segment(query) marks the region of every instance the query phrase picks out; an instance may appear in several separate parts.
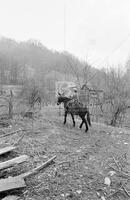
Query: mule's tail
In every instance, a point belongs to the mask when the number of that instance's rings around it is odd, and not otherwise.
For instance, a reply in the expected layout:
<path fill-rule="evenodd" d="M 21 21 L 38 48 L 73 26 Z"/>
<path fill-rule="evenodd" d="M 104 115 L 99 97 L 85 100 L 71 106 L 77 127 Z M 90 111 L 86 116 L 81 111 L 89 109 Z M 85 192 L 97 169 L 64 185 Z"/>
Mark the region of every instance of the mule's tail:
<path fill-rule="evenodd" d="M 89 125 L 90 127 L 91 125 L 90 114 L 88 110 L 87 113 L 87 121 Z"/>

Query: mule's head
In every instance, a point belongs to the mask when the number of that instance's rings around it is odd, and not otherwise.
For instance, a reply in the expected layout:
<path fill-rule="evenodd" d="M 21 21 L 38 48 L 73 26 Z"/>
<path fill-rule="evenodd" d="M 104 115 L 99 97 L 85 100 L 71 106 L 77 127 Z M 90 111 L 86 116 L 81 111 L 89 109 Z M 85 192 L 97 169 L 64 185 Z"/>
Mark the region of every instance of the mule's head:
<path fill-rule="evenodd" d="M 60 105 L 63 101 L 64 103 L 64 97 L 59 93 L 58 92 L 57 105 Z"/>
<path fill-rule="evenodd" d="M 62 103 L 65 103 L 70 100 L 70 98 L 66 97 L 63 95 L 59 93 L 58 92 L 57 105 L 58 105 Z"/>

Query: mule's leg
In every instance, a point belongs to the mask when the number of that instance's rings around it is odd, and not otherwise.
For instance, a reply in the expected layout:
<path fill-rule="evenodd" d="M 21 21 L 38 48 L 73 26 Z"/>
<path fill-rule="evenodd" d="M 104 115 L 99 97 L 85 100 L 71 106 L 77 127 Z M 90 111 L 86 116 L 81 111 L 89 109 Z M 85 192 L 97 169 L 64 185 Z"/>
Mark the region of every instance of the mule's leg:
<path fill-rule="evenodd" d="M 82 121 L 81 125 L 80 123 L 80 129 L 82 126 L 84 122 L 86 127 L 85 133 L 86 132 L 88 131 L 88 127 L 87 122 L 85 118 L 85 115 L 78 115 L 81 117 Z"/>
<path fill-rule="evenodd" d="M 74 116 L 71 112 L 71 116 L 73 121 L 73 127 L 75 127 L 75 123 Z"/>
<path fill-rule="evenodd" d="M 82 121 L 79 127 L 81 130 L 83 123 L 84 125 L 84 120 L 82 115 L 78 115 L 81 117 Z"/>
<path fill-rule="evenodd" d="M 82 121 L 79 127 L 81 129 L 84 122 L 82 118 Z"/>
<path fill-rule="evenodd" d="M 68 112 L 66 111 L 65 110 L 64 119 L 64 124 L 66 124 L 66 120 Z"/>
<path fill-rule="evenodd" d="M 87 120 L 89 125 L 91 126 L 90 114 L 88 110 L 87 115 Z"/>
<path fill-rule="evenodd" d="M 87 122 L 85 118 L 85 115 L 84 118 L 84 122 L 86 126 L 86 128 L 85 132 L 89 131 L 88 130 L 88 126 Z"/>

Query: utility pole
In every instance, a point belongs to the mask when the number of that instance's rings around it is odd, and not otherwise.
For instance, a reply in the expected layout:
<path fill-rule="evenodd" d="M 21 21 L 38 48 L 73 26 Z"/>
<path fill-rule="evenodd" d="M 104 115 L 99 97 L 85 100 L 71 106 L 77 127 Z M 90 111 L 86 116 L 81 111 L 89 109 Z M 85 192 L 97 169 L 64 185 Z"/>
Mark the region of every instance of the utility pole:
<path fill-rule="evenodd" d="M 66 51 L 66 0 L 64 0 L 64 51 Z"/>

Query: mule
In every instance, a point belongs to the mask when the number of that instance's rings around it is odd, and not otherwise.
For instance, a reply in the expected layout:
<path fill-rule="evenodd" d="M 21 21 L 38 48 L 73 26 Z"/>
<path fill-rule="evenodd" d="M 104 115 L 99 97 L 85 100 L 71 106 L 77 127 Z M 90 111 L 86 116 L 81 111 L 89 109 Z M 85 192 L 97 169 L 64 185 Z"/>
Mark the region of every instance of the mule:
<path fill-rule="evenodd" d="M 75 122 L 74 115 L 79 115 L 82 120 L 82 121 L 79 127 L 81 129 L 84 123 L 86 127 L 85 132 L 89 131 L 88 130 L 88 123 L 90 127 L 91 126 L 90 115 L 88 110 L 86 106 L 85 108 L 84 105 L 76 99 L 69 98 L 61 95 L 60 93 L 57 100 L 57 105 L 58 105 L 62 103 L 64 104 L 64 111 L 65 109 L 64 118 L 64 124 L 66 124 L 66 119 L 68 114 L 70 114 L 72 118 L 74 128 L 75 126 Z M 87 113 L 87 121 L 85 117 L 86 116 Z"/>

